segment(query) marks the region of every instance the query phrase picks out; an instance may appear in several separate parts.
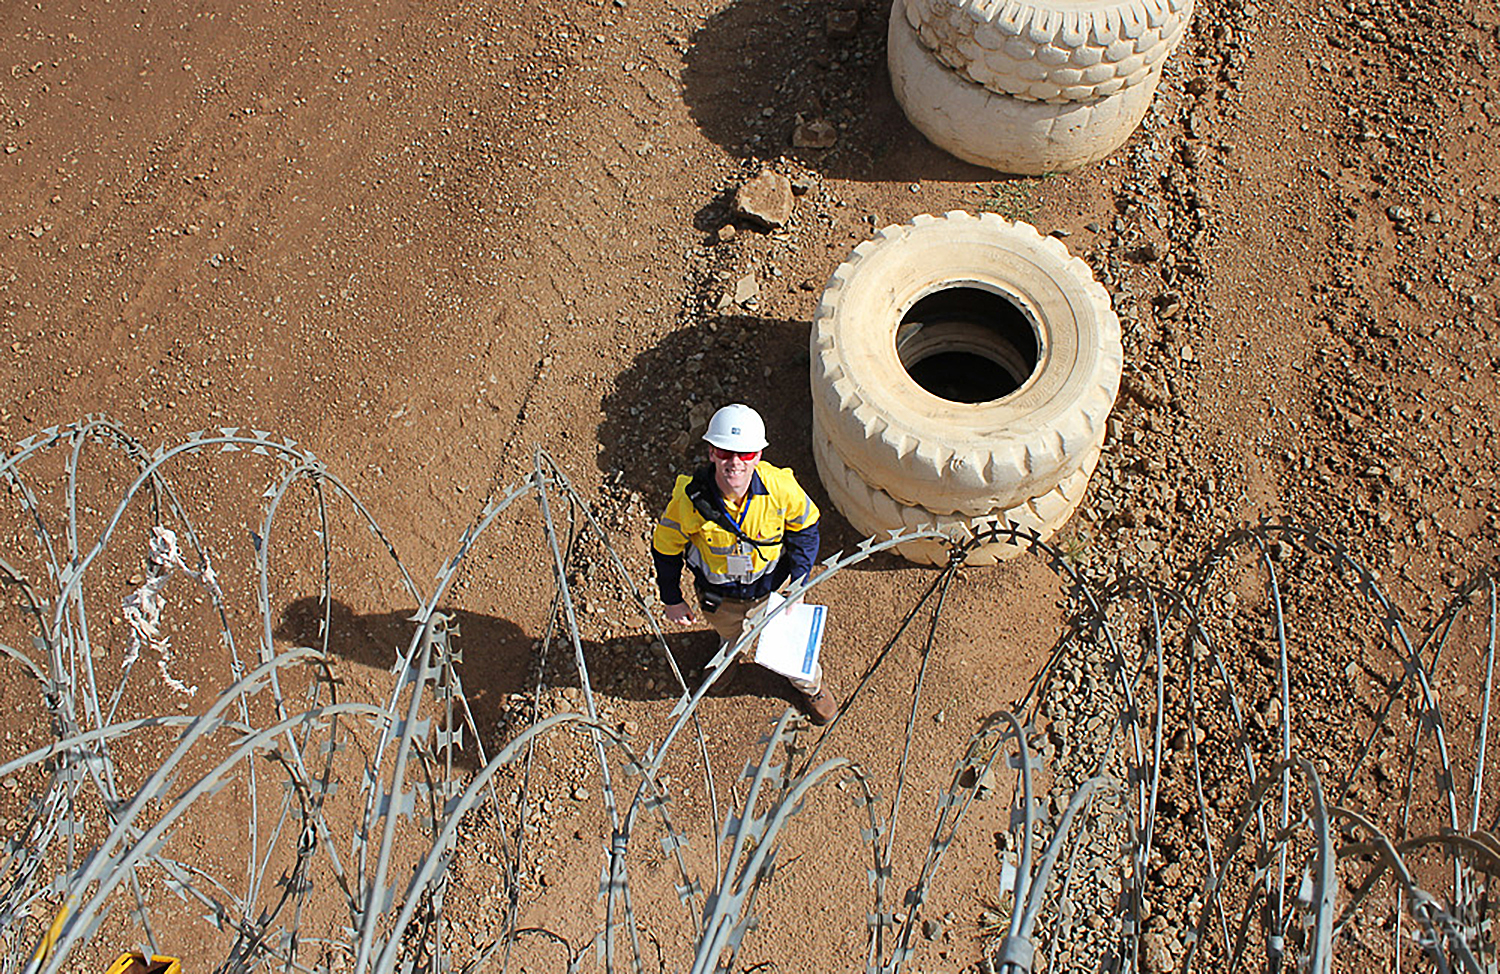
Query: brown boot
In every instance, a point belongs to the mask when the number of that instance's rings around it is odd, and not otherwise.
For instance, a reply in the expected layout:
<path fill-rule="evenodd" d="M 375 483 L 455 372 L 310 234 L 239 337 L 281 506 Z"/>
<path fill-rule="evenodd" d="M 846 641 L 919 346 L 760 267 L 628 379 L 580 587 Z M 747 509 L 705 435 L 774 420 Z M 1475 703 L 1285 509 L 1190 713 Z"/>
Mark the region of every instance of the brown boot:
<path fill-rule="evenodd" d="M 810 720 L 814 725 L 821 726 L 828 724 L 839 712 L 839 705 L 828 689 L 824 687 L 819 689 L 817 693 L 804 697 L 804 704 Z"/>

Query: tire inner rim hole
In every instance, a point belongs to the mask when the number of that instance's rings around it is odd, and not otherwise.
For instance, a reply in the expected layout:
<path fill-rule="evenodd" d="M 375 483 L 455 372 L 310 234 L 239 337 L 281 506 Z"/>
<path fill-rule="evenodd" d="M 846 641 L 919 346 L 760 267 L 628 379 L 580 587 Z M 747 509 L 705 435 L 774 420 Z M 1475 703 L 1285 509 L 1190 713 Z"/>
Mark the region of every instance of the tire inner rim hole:
<path fill-rule="evenodd" d="M 1037 330 L 1022 309 L 1000 294 L 977 287 L 956 286 L 939 290 L 920 298 L 902 318 L 896 334 L 897 353 L 905 370 L 922 389 L 947 401 L 969 404 L 993 402 L 1014 393 L 1026 383 L 1037 367 L 1040 351 Z"/>

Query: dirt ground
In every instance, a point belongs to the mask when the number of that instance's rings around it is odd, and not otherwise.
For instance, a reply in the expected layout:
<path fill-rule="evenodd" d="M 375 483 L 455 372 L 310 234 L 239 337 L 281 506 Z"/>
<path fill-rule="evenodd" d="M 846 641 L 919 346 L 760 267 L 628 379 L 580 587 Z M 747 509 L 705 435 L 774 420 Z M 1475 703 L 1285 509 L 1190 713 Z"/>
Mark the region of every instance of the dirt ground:
<path fill-rule="evenodd" d="M 603 512 L 638 583 L 650 589 L 646 531 L 676 472 L 693 463 L 705 406 L 745 400 L 767 415 L 773 462 L 791 465 L 825 510 L 825 553 L 858 543 L 818 485 L 809 444 L 808 325 L 827 276 L 874 229 L 928 212 L 992 210 L 1053 232 L 1096 269 L 1125 325 L 1126 379 L 1090 497 L 1064 535 L 1081 558 L 1170 580 L 1222 530 L 1267 515 L 1293 515 L 1337 538 L 1377 571 L 1401 609 L 1424 618 L 1459 579 L 1496 563 L 1500 346 L 1493 285 L 1500 254 L 1500 176 L 1492 149 L 1500 113 L 1500 9 L 1490 2 L 1201 2 L 1143 128 L 1115 156 L 1074 173 L 1010 178 L 948 158 L 907 124 L 891 94 L 883 56 L 887 4 L 840 0 L 859 15 L 853 36 L 830 36 L 827 4 L 813 0 L 600 0 L 568 5 L 278 2 L 8 4 L 0 20 L 0 442 L 89 414 L 106 413 L 153 447 L 217 425 L 271 429 L 312 449 L 374 512 L 419 585 L 428 585 L 485 499 L 529 472 L 541 445 Z M 977 720 L 1019 698 L 1055 633 L 1057 585 L 1044 565 L 1028 559 L 968 574 L 929 683 L 919 805 L 928 805 Z M 863 891 L 862 867 L 832 851 L 846 813 L 810 807 L 805 858 L 789 863 L 741 962 L 799 971 L 859 968 L 866 948 L 862 904 L 828 895 L 829 871 Z M 473 642 L 512 647 L 469 665 L 475 694 L 518 691 L 547 606 L 530 604 L 532 574 L 550 569 L 533 538 L 519 534 L 496 552 L 494 571 L 466 571 L 452 590 Z M 831 582 L 830 678 L 848 687 L 933 572 L 887 558 Z M 920 954 L 919 970 L 968 970 L 979 961 L 978 904 L 995 897 L 997 807 L 952 854 L 930 914 L 955 918 Z M 531 923 L 553 920 L 578 945 L 594 928 L 600 846 L 560 819 Z M 900 755 L 915 649 L 849 718 L 849 750 L 888 773 Z M 775 686 L 753 681 L 704 705 L 724 767 L 740 768 L 782 706 Z M 791 224 L 769 234 L 731 219 L 733 189 L 767 166 L 790 176 L 799 191 Z M 383 580 L 340 588 L 341 610 L 371 633 L 412 609 Z M 606 694 L 618 719 L 656 727 L 671 699 L 626 679 Z M 798 117 L 831 121 L 839 137 L 829 150 L 792 148 Z M 465 872 L 448 908 L 484 910 L 482 869 Z M 350 659 L 351 678 L 374 680 L 390 659 Z M 219 506 L 235 531 L 259 513 Z M 757 282 L 755 300 L 732 300 L 746 274 Z"/>

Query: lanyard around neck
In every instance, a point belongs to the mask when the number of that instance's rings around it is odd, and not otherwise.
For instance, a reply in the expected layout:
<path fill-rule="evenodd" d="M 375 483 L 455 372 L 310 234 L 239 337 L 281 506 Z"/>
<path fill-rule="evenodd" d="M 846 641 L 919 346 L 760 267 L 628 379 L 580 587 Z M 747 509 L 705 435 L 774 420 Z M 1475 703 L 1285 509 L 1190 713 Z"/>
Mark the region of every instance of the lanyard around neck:
<path fill-rule="evenodd" d="M 738 517 L 729 511 L 729 503 L 724 503 L 725 510 L 733 521 L 736 528 L 743 534 L 743 525 L 748 512 L 751 500 L 751 495 L 747 492 L 742 503 Z"/>

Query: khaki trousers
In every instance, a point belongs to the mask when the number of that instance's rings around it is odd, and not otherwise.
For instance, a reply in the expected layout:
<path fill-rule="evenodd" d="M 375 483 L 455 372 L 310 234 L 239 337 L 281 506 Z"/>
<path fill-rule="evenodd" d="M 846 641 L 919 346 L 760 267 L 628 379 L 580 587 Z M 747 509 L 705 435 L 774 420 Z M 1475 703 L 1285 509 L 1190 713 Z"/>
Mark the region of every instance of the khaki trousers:
<path fill-rule="evenodd" d="M 732 645 L 739 640 L 745 630 L 745 620 L 767 603 L 768 596 L 757 600 L 748 601 L 724 599 L 714 611 L 703 609 L 704 617 L 725 642 Z M 820 692 L 823 675 L 820 660 L 815 666 L 811 679 L 787 678 L 804 696 L 812 697 Z M 753 653 L 753 647 L 748 647 L 738 658 L 751 662 L 748 653 Z"/>

